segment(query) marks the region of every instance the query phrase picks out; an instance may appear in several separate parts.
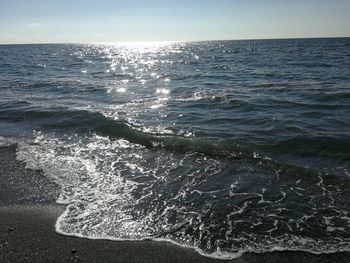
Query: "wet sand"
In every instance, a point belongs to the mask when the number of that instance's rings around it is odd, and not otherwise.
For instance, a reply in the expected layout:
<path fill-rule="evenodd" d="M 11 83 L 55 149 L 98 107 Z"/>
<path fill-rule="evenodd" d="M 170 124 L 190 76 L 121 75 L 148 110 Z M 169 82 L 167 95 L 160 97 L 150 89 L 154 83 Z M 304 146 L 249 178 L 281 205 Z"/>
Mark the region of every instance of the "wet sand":
<path fill-rule="evenodd" d="M 145 241 L 139 242 L 116 242 L 101 240 L 93 240 L 70 237 L 66 237 L 55 233 L 54 226 L 56 219 L 63 210 L 57 206 L 41 205 L 33 205 L 29 206 L 13 206 L 0 208 L 0 262 L 109 262 L 223 262 L 216 260 L 211 260 L 201 256 L 191 249 L 186 249 L 173 245 L 169 243 Z"/>

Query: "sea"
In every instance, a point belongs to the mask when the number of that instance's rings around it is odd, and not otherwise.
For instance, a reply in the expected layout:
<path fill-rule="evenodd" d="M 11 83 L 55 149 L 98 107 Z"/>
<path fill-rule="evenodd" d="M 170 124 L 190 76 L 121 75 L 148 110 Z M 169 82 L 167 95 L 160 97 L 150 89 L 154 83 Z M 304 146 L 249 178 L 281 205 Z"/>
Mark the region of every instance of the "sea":
<path fill-rule="evenodd" d="M 48 179 L 59 186 L 59 195 L 56 202 L 65 206 L 65 211 L 57 220 L 55 227 L 59 234 L 93 239 L 165 241 L 194 249 L 204 256 L 222 259 L 234 259 L 247 252 L 263 253 L 274 251 L 301 251 L 317 254 L 350 251 L 350 38 L 326 38 L 322 39 L 247 40 L 194 42 L 146 42 L 124 43 L 0 45 L 0 147 L 17 144 L 17 160 L 25 163 L 27 169 L 41 170 Z"/>

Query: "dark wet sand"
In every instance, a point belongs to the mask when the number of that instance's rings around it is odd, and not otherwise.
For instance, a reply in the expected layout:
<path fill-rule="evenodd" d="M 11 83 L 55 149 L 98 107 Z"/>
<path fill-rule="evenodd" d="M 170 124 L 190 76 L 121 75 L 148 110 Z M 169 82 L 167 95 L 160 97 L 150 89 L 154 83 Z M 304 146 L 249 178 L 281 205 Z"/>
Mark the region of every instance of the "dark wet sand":
<path fill-rule="evenodd" d="M 165 242 L 142 241 L 126 242 L 121 242 L 101 240 L 93 240 L 62 236 L 55 232 L 54 225 L 58 216 L 63 212 L 64 208 L 55 204 L 54 200 L 58 193 L 57 187 L 44 176 L 41 171 L 36 171 L 25 169 L 24 164 L 16 160 L 16 146 L 0 148 L 0 262 L 81 262 L 213 262 L 226 262 L 203 257 L 193 250 L 184 248 Z M 259 254 L 246 253 L 239 259 L 227 262 L 302 262 L 350 262 L 350 253 L 342 253 L 323 255 L 314 255 L 309 253 L 295 252 L 276 252 Z"/>
<path fill-rule="evenodd" d="M 92 240 L 62 236 L 54 232 L 54 226 L 56 219 L 62 211 L 59 207 L 41 205 L 39 206 L 13 206 L 0 208 L 0 261 L 7 262 L 217 262 L 201 256 L 191 249 L 186 249 L 173 245 L 169 243 L 145 241 L 141 242 L 116 242 L 100 240 Z"/>

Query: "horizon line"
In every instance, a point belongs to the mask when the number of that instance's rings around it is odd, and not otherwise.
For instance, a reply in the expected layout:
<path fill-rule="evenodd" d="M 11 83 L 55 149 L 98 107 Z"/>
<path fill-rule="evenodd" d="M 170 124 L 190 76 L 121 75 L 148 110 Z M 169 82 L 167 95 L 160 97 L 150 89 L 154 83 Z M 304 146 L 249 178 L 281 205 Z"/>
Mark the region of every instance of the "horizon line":
<path fill-rule="evenodd" d="M 197 40 L 146 40 L 124 41 L 112 41 L 90 42 L 43 42 L 21 43 L 0 43 L 0 45 L 34 45 L 67 44 L 80 44 L 82 45 L 87 44 L 85 45 L 92 44 L 115 44 L 138 43 L 163 43 L 170 42 L 168 43 L 175 42 L 188 42 L 192 43 L 201 42 L 213 42 L 218 41 L 216 42 L 225 41 L 246 41 L 269 40 L 287 40 L 310 39 L 327 39 L 346 38 L 350 38 L 350 36 L 321 36 L 319 37 L 288 37 L 266 38 L 248 38 L 226 39 L 219 39 Z"/>

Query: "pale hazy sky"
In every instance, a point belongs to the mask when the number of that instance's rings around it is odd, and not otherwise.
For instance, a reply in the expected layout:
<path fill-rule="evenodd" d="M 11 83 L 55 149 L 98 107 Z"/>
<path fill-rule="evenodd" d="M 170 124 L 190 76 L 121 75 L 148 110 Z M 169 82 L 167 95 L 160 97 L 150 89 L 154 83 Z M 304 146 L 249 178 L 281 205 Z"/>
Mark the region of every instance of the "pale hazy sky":
<path fill-rule="evenodd" d="M 98 0 L 94 1 L 84 0 L 0 0 L 0 43 L 52 43 L 75 42 L 92 42 L 194 40 L 231 39 L 287 38 L 302 37 L 333 37 L 350 36 L 350 0 L 214 0 L 210 1 L 202 0 L 123 0 Z"/>

